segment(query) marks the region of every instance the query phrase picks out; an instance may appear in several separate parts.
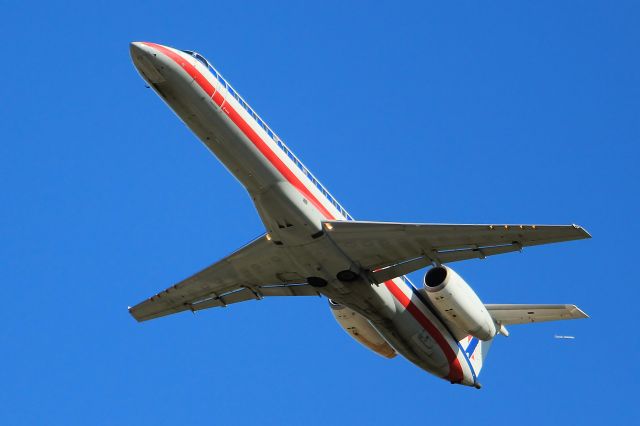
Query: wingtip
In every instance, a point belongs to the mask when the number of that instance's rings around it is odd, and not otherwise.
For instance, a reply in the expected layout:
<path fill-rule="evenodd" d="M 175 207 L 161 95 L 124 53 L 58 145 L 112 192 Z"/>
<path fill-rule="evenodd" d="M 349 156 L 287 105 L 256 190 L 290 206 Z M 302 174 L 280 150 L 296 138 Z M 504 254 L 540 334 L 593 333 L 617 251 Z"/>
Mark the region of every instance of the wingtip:
<path fill-rule="evenodd" d="M 582 236 L 583 238 L 588 239 L 592 238 L 591 234 L 583 227 L 579 225 L 575 224 L 573 224 L 573 227 L 582 232 L 583 235 Z"/>
<path fill-rule="evenodd" d="M 575 305 L 571 305 L 574 311 L 574 318 L 579 319 L 587 319 L 591 317 L 587 314 L 581 309 Z"/>
<path fill-rule="evenodd" d="M 134 311 L 134 307 L 128 306 L 127 309 L 132 318 L 136 320 L 137 323 L 144 321 L 140 317 L 136 315 Z"/>

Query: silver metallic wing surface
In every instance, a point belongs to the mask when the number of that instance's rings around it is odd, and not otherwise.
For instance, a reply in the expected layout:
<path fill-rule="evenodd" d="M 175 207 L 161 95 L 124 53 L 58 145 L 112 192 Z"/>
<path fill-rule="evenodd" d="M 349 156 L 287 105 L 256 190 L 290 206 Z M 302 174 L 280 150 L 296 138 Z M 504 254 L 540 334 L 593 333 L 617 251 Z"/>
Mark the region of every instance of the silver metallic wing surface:
<path fill-rule="evenodd" d="M 371 278 L 377 283 L 418 270 L 434 262 L 440 264 L 500 254 L 520 250 L 524 247 L 559 242 L 589 238 L 589 234 L 578 225 L 512 225 L 422 224 L 350 221 L 331 221 L 324 224 L 326 232 L 341 250 L 361 267 L 370 272 Z"/>
<path fill-rule="evenodd" d="M 304 278 L 295 273 L 295 268 L 280 250 L 278 246 L 270 242 L 263 236 L 250 243 L 229 256 L 188 278 L 140 303 L 128 310 L 137 321 L 144 321 L 187 310 L 195 311 L 213 307 L 220 307 L 248 300 L 258 300 L 268 296 L 319 296 L 318 292 L 312 287 L 306 284 Z"/>
<path fill-rule="evenodd" d="M 575 305 L 540 305 L 512 304 L 486 304 L 485 306 L 494 320 L 504 325 L 517 324 L 572 319 L 589 318 L 586 314 Z"/>

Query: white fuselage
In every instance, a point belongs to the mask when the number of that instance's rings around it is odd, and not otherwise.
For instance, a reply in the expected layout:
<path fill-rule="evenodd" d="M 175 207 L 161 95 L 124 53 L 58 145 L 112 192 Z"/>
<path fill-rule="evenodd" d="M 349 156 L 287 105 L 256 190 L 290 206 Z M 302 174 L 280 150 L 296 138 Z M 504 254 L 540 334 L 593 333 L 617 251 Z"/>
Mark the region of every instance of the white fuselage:
<path fill-rule="evenodd" d="M 346 211 L 328 192 L 265 123 L 215 70 L 189 53 L 153 43 L 133 43 L 131 49 L 134 62 L 145 79 L 187 125 L 242 184 L 248 191 L 268 232 L 268 237 L 297 268 L 297 273 L 304 277 L 321 277 L 328 285 L 317 289 L 324 295 L 364 316 L 396 351 L 423 369 L 452 382 L 473 386 L 477 383 L 472 361 L 451 332 L 433 312 L 422 293 L 403 276 L 377 285 L 371 283 L 357 265 L 336 247 L 323 231 L 323 220 L 353 220 Z M 354 271 L 358 278 L 350 282 L 343 282 L 335 278 L 339 271 Z"/>

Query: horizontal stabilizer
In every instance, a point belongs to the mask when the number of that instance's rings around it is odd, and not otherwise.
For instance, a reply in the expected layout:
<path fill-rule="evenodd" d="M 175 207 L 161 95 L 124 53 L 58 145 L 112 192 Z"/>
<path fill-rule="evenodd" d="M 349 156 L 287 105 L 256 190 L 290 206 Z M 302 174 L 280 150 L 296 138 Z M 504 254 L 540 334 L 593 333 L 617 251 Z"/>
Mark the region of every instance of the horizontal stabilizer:
<path fill-rule="evenodd" d="M 486 304 L 485 306 L 492 317 L 496 322 L 505 325 L 530 323 L 561 320 L 589 318 L 584 312 L 575 305 L 566 305 L 516 304 Z"/>

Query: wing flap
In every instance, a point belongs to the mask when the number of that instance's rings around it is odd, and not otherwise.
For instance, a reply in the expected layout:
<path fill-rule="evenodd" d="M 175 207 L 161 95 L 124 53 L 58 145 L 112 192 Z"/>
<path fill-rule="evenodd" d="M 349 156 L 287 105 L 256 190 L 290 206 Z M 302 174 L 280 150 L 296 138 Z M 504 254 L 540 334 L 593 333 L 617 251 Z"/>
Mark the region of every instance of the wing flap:
<path fill-rule="evenodd" d="M 588 318 L 588 315 L 575 305 L 565 304 L 548 305 L 534 304 L 486 304 L 485 306 L 494 320 L 501 324 L 505 325 L 531 323 L 550 321 L 575 319 Z"/>
<path fill-rule="evenodd" d="M 262 296 L 266 297 L 271 296 L 319 296 L 320 294 L 315 288 L 307 284 L 300 285 L 292 284 L 293 285 L 268 286 L 260 287 L 259 290 Z"/>

